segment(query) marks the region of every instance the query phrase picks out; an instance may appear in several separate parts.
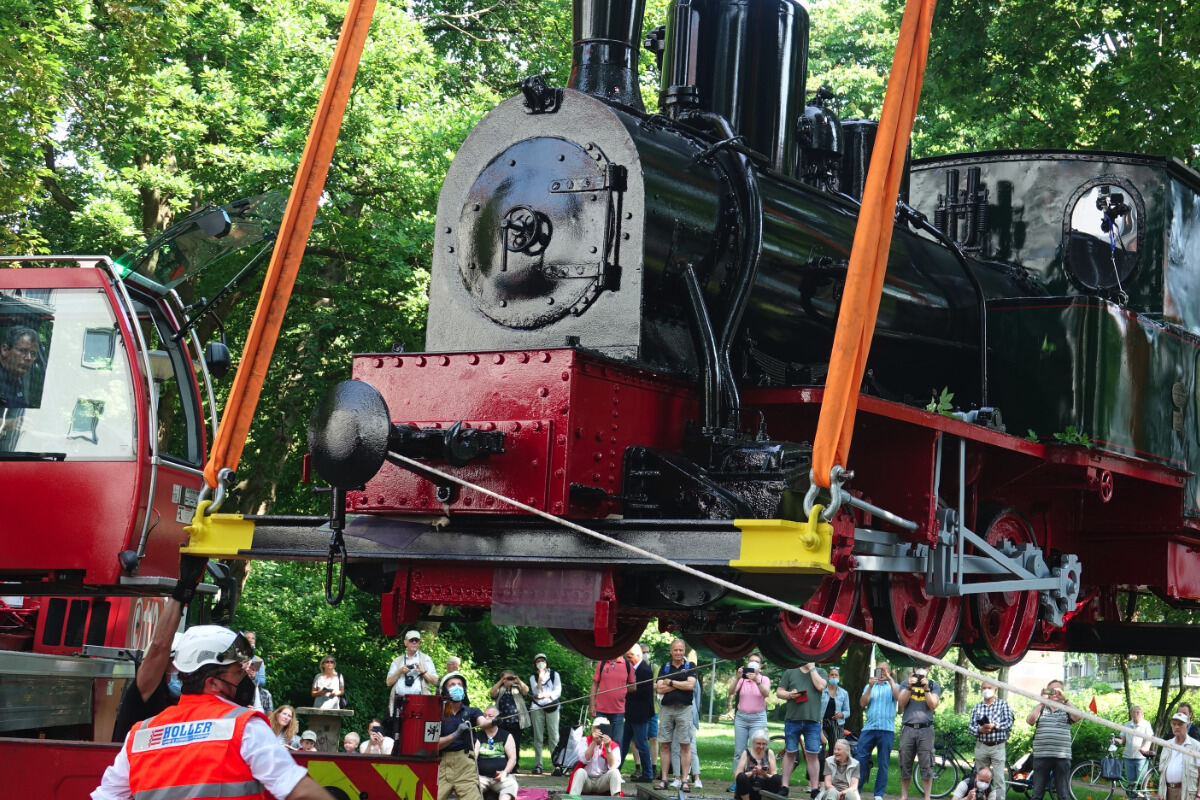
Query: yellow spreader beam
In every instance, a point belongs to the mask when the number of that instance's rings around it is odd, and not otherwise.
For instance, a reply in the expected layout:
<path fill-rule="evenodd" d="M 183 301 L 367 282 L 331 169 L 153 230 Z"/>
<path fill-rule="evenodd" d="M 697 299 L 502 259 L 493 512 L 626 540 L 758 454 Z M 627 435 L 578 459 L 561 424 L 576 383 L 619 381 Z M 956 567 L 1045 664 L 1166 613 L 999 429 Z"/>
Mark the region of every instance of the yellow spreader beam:
<path fill-rule="evenodd" d="M 729 562 L 730 566 L 746 572 L 787 572 L 799 574 L 830 574 L 835 571 L 831 561 L 833 526 L 819 519 L 823 506 L 815 505 L 807 522 L 777 519 L 737 519 L 733 521 L 741 532 L 740 557 Z"/>

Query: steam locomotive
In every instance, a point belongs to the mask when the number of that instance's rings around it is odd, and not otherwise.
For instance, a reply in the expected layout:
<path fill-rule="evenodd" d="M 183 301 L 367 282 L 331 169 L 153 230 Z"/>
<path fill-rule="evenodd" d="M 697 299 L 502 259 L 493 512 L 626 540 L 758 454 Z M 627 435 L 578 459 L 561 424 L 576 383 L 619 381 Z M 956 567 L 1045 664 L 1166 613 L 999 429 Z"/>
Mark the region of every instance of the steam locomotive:
<path fill-rule="evenodd" d="M 1185 605 L 1200 598 L 1200 493 L 1193 467 L 1200 444 L 1200 310 L 1190 304 L 1200 267 L 1200 175 L 1176 160 L 1108 152 L 1002 151 L 915 161 L 906 172 L 850 458 L 854 472 L 830 526 L 815 536 L 803 523 L 813 438 L 876 122 L 837 119 L 823 91 L 806 100 L 808 16 L 797 0 L 673 0 L 666 25 L 643 37 L 641 0 L 575 0 L 573 70 L 565 89 L 533 77 L 475 126 L 451 165 L 438 203 L 425 352 L 359 354 L 352 375 L 315 410 L 310 429 L 311 462 L 344 498 L 353 578 L 383 595 L 384 629 L 401 630 L 435 604 L 490 610 L 494 622 L 549 626 L 564 643 L 594 658 L 624 651 L 653 618 L 732 658 L 757 646 L 779 663 L 832 659 L 850 637 L 543 520 L 396 458 L 417 458 L 508 497 L 936 656 L 958 643 L 983 668 L 1016 663 L 1030 648 L 1200 653 L 1200 640 L 1186 627 L 1165 636 L 1126 617 L 1124 598 L 1147 591 Z M 660 59 L 659 113 L 645 112 L 635 68 L 642 43 Z M 956 410 L 925 405 L 952 396 Z"/>

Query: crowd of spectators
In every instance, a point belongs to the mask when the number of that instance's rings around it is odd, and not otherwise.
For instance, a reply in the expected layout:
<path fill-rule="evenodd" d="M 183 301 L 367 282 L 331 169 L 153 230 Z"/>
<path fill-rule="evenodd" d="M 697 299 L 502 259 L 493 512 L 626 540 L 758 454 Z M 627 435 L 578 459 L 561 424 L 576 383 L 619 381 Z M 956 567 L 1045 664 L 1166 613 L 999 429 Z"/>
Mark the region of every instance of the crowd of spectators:
<path fill-rule="evenodd" d="M 413 629 L 404 635 L 405 650 L 391 662 L 386 678 L 390 698 L 387 718 L 370 718 L 364 733 L 346 732 L 343 752 L 388 755 L 396 746 L 389 723 L 402 696 L 438 693 L 446 703 L 440 741 L 439 800 L 452 791 L 462 800 L 481 800 L 484 792 L 503 800 L 516 800 L 522 732 L 532 731 L 533 774 L 566 775 L 569 794 L 621 794 L 624 781 L 655 782 L 655 788 L 688 791 L 702 787 L 695 743 L 698 728 L 702 673 L 683 639 L 672 641 L 669 660 L 655 669 L 645 644 L 634 645 L 623 657 L 595 663 L 586 700 L 591 726 L 573 742 L 560 741 L 564 682 L 543 652 L 534 656 L 528 677 L 506 668 L 486 690 L 490 703 L 482 710 L 470 705 L 458 657 L 448 657 L 440 679 L 431 657 L 420 650 L 421 634 Z M 734 730 L 734 778 L 728 789 L 740 800 L 761 800 L 761 791 L 788 795 L 794 770 L 803 762 L 809 796 L 815 800 L 882 800 L 887 789 L 892 749 L 898 749 L 900 800 L 915 792 L 930 800 L 934 764 L 935 714 L 944 690 L 922 665 L 897 678 L 887 661 L 877 661 L 856 703 L 863 711 L 861 734 L 847 739 L 852 699 L 841 683 L 840 668 L 807 664 L 783 671 L 775 681 L 765 673 L 763 656 L 755 650 L 724 686 Z M 956 800 L 1007 800 L 1008 743 L 1017 720 L 994 683 L 985 680 L 967 721 L 967 732 L 974 738 L 973 769 L 953 790 Z M 1045 702 L 1036 704 L 1023 721 L 1033 728 L 1029 800 L 1041 800 L 1052 779 L 1059 797 L 1070 796 L 1071 726 L 1083 716 L 1067 699 L 1062 681 L 1053 680 L 1043 690 Z M 1199 754 L 1194 760 L 1167 749 L 1158 754 L 1160 800 L 1200 800 L 1200 728 L 1192 722 L 1191 705 L 1182 703 L 1170 724 L 1178 742 Z M 296 709 L 288 704 L 273 708 L 265 687 L 266 666 L 258 656 L 246 669 L 256 686 L 255 705 L 269 714 L 272 732 L 291 750 L 316 750 L 318 736 L 311 730 L 300 732 Z M 1112 739 L 1123 748 L 1123 779 L 1136 786 L 1154 755 L 1149 744 L 1153 731 L 1140 706 L 1132 706 L 1125 735 Z M 312 684 L 312 705 L 319 709 L 346 708 L 346 684 L 332 655 L 322 658 Z M 768 711 L 772 698 L 783 703 L 784 746 L 778 762 L 767 733 Z M 634 764 L 627 778 L 622 773 L 628 755 Z"/>

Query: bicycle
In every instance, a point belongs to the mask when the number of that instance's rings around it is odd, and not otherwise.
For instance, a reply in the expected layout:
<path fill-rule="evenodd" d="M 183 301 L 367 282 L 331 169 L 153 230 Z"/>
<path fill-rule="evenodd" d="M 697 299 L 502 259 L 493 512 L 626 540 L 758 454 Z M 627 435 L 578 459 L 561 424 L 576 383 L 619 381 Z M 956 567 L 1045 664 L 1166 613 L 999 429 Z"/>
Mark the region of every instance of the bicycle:
<path fill-rule="evenodd" d="M 958 749 L 955 737 L 949 735 L 936 740 L 933 756 L 933 774 L 930 795 L 935 798 L 945 797 L 951 793 L 962 779 L 972 772 L 974 760 L 973 755 L 969 757 Z"/>
<path fill-rule="evenodd" d="M 1148 760 L 1138 780 L 1133 783 L 1128 782 L 1123 776 L 1112 780 L 1102 777 L 1101 761 L 1090 759 L 1077 764 L 1072 770 L 1070 784 L 1074 800 L 1109 800 L 1119 785 L 1129 800 L 1154 800 L 1158 793 L 1158 769 L 1152 761 Z M 1116 758 L 1117 749 L 1116 737 L 1112 737 L 1108 749 L 1108 758 Z"/>

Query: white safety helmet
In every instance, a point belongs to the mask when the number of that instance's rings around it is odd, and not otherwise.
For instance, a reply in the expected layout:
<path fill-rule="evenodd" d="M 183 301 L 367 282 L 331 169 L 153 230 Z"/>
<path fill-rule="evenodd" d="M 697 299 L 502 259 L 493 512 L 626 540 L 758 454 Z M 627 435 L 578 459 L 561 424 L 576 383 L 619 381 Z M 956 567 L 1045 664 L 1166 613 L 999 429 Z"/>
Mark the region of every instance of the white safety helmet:
<path fill-rule="evenodd" d="M 184 632 L 177 643 L 173 664 L 180 673 L 189 674 L 206 665 L 226 665 L 251 660 L 255 651 L 244 636 L 225 627 L 212 625 L 201 625 L 190 628 Z"/>

